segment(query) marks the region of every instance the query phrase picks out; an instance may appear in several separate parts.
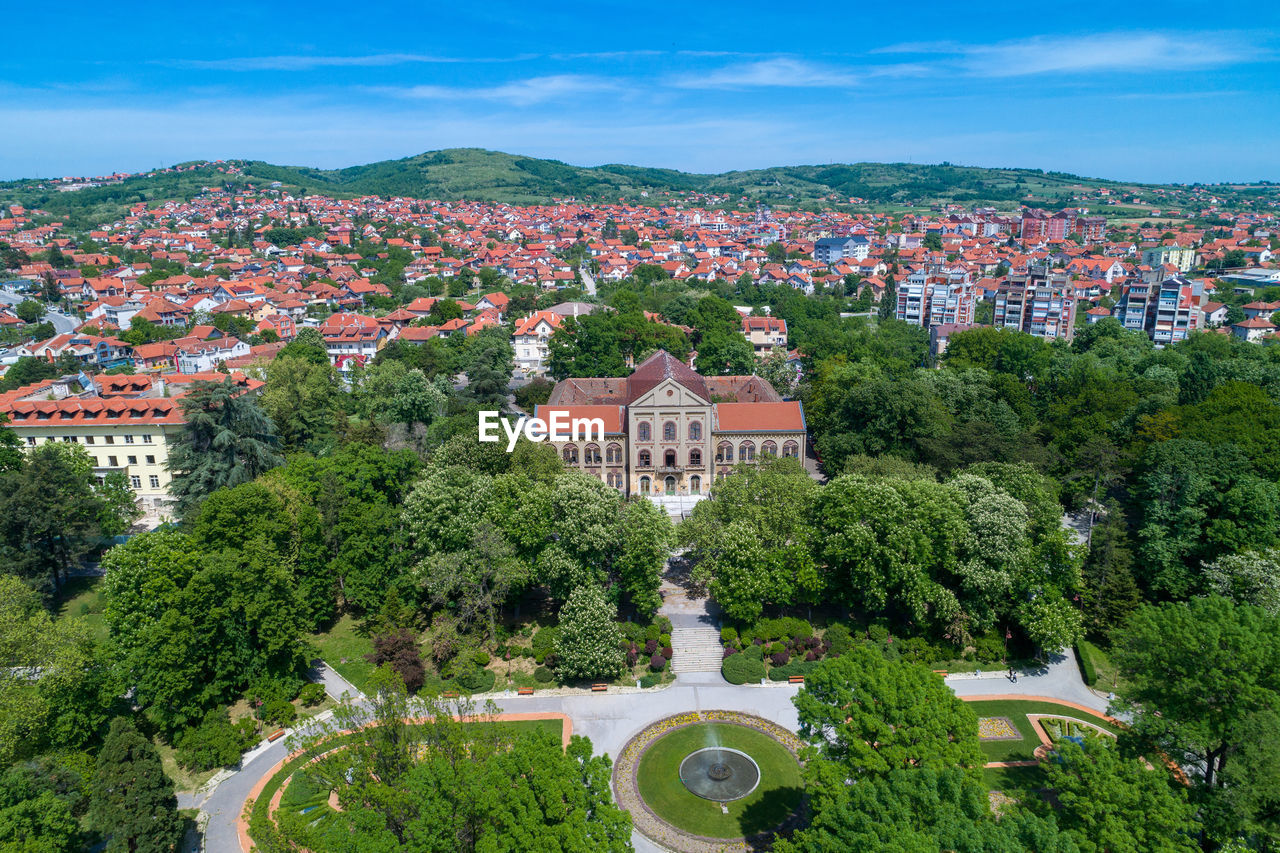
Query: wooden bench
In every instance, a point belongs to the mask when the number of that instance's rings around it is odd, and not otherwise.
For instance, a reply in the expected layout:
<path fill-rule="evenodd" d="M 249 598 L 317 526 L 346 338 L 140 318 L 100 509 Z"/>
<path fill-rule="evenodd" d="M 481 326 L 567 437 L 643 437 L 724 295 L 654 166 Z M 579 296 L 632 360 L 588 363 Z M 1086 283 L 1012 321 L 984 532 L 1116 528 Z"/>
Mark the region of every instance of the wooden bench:
<path fill-rule="evenodd" d="M 278 729 L 270 734 L 267 738 L 268 742 L 273 742 L 283 737 L 285 733 L 285 729 Z"/>
<path fill-rule="evenodd" d="M 805 677 L 801 675 L 794 675 L 789 677 L 789 683 L 794 684 L 803 684 L 805 680 Z"/>
<path fill-rule="evenodd" d="M 947 670 L 934 670 L 933 672 L 942 676 L 945 677 L 949 674 Z"/>
<path fill-rule="evenodd" d="M 594 683 L 591 688 L 592 692 L 603 692 L 607 691 L 608 687 L 607 683 Z"/>
<path fill-rule="evenodd" d="M 442 694 L 442 697 L 446 699 L 457 699 L 460 695 L 454 691 L 447 691 Z"/>
<path fill-rule="evenodd" d="M 528 696 L 534 694 L 534 689 L 530 687 L 523 687 L 518 689 L 518 695 L 523 696 Z"/>

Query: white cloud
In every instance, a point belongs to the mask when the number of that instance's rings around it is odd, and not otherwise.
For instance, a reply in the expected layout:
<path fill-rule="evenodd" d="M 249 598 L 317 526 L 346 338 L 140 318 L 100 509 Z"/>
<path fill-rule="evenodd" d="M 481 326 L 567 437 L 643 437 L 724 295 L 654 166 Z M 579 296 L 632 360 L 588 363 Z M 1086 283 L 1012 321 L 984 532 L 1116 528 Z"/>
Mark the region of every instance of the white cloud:
<path fill-rule="evenodd" d="M 877 49 L 874 53 L 933 54 L 938 67 L 981 77 L 1013 77 L 1049 73 L 1084 73 L 1106 71 L 1130 71 L 1173 70 L 1226 65 L 1255 58 L 1261 55 L 1253 44 L 1244 39 L 1209 33 L 1182 34 L 1111 32 L 1085 35 L 1059 36 L 1042 36 L 990 44 L 961 44 L 953 42 L 904 43 Z"/>
<path fill-rule="evenodd" d="M 328 67 L 379 67 L 415 63 L 452 63 L 502 61 L 493 59 L 463 59 L 420 54 L 396 53 L 347 56 L 285 55 L 250 57 L 232 57 L 216 59 L 198 59 L 164 60 L 161 64 L 185 68 L 230 71 L 302 71 Z"/>
<path fill-rule="evenodd" d="M 514 105 L 534 104 L 569 96 L 618 90 L 621 86 L 618 82 L 604 78 L 582 75 L 565 74 L 529 78 L 486 87 L 460 87 L 433 85 L 423 85 L 401 88 L 377 87 L 374 91 L 402 98 L 461 101 L 466 100 L 484 100 L 505 102 Z"/>
<path fill-rule="evenodd" d="M 725 66 L 705 73 L 688 73 L 672 78 L 669 84 L 679 88 L 696 89 L 744 89 L 764 87 L 817 88 L 841 88 L 858 85 L 858 76 L 846 70 L 786 57 Z"/>

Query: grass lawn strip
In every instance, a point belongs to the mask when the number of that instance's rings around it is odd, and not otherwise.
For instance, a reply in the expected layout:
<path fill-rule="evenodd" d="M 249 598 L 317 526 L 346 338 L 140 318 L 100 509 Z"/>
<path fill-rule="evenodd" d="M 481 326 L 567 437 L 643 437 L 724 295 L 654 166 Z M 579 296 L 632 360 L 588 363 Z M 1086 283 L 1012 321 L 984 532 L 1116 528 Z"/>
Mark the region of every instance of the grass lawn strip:
<path fill-rule="evenodd" d="M 665 735 L 650 746 L 642 756 L 637 773 L 637 783 L 641 797 L 660 818 L 691 834 L 719 838 L 739 838 L 753 835 L 782 823 L 800 804 L 802 783 L 799 764 L 789 751 L 778 742 L 757 730 L 726 723 L 710 723 L 678 729 Z M 749 754 L 760 768 L 760 782 L 755 791 L 744 798 L 727 803 L 728 813 L 723 813 L 719 804 L 694 795 L 679 780 L 679 764 L 690 753 L 706 746 L 723 746 Z"/>
<path fill-rule="evenodd" d="M 980 742 L 980 747 L 988 761 L 1006 761 L 1035 760 L 1034 750 L 1042 743 L 1038 729 L 1026 715 L 1030 714 L 1083 721 L 1081 712 L 1065 705 L 1035 700 L 974 700 L 967 703 L 979 717 L 1007 717 L 1022 736 L 1020 740 L 986 740 Z M 1119 730 L 1115 725 L 1101 718 L 1095 718 L 1088 721 L 1106 732 L 1117 734 Z"/>

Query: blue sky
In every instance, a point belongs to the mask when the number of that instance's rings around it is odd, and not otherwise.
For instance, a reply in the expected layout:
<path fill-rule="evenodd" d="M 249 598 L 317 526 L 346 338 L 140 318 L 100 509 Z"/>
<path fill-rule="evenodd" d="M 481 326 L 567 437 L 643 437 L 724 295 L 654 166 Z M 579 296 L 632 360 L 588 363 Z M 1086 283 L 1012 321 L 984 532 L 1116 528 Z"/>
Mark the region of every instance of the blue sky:
<path fill-rule="evenodd" d="M 0 14 L 11 37 L 0 61 L 0 178 L 136 171 L 193 159 L 250 158 L 295 165 L 340 167 L 449 147 L 482 147 L 588 165 L 620 162 L 709 172 L 777 165 L 872 160 L 1036 167 L 1130 180 L 1193 181 L 1280 179 L 1280 3 L 1147 3 L 942 4 L 652 3 L 170 3 L 92 4 L 71 1 L 52 14 L 38 4 L 12 4 Z"/>

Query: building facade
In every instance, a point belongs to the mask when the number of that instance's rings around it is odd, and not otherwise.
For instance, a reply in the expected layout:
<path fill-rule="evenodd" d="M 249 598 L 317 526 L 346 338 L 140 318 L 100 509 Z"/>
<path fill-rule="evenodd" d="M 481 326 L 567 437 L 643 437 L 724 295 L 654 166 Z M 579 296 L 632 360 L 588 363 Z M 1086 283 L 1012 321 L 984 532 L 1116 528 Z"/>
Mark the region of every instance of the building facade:
<path fill-rule="evenodd" d="M 914 271 L 906 278 L 897 293 L 896 319 L 926 328 L 945 324 L 962 325 L 973 324 L 975 294 L 971 278 L 967 270 L 949 270 L 934 268 Z"/>
<path fill-rule="evenodd" d="M 1067 340 L 1073 339 L 1077 300 L 1076 289 L 1065 272 L 1048 270 L 1043 267 L 1036 267 L 1025 273 L 1011 273 L 995 293 L 993 325 L 1024 332 L 1046 339 L 1061 338 Z"/>
<path fill-rule="evenodd" d="M 590 441 L 563 435 L 550 438 L 565 463 L 593 475 L 627 495 L 705 495 L 715 479 L 730 474 L 734 465 L 769 456 L 804 457 L 807 437 L 802 407 L 798 401 L 784 401 L 769 384 L 754 376 L 704 377 L 663 350 L 643 361 L 628 378 L 572 378 L 556 384 L 548 404 L 538 407 L 535 415 L 548 423 L 554 412 L 567 419 L 598 421 L 602 435 L 593 434 Z"/>

